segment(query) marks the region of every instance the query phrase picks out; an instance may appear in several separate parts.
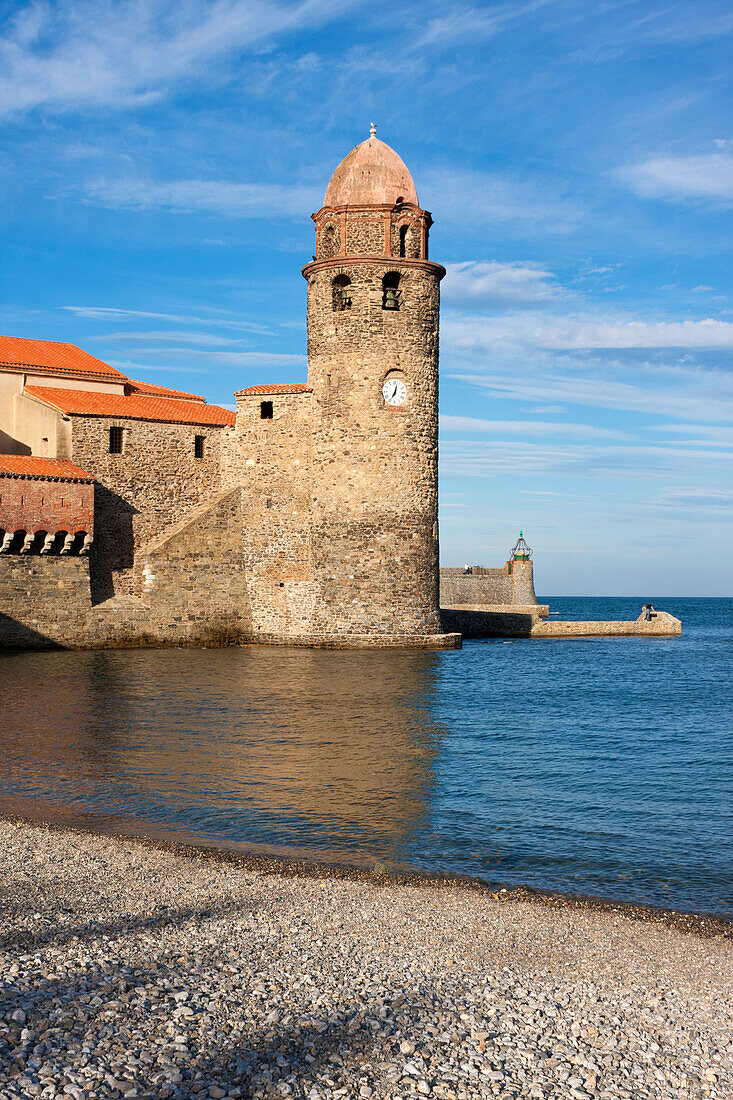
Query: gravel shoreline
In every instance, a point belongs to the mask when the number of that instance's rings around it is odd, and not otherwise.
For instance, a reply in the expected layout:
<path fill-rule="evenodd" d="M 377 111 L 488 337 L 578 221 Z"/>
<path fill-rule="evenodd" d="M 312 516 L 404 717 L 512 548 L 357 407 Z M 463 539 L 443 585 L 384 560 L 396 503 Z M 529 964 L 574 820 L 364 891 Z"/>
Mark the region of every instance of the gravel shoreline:
<path fill-rule="evenodd" d="M 692 934 L 662 921 L 633 919 L 612 905 L 535 903 L 511 893 L 501 900 L 465 884 L 398 881 L 364 874 L 288 873 L 287 868 L 196 851 L 19 822 L 0 821 L 0 1100 L 37 1097 L 101 1100 L 130 1096 L 161 1098 L 285 1097 L 330 1098 L 472 1097 L 653 1100 L 707 1097 L 728 1100 L 733 1093 L 733 944 L 711 922 Z"/>

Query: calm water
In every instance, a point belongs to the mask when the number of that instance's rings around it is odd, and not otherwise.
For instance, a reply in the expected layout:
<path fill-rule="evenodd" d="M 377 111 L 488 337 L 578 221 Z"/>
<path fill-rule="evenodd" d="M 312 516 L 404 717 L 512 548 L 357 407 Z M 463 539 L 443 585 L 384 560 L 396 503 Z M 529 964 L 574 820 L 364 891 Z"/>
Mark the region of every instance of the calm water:
<path fill-rule="evenodd" d="M 203 837 L 217 843 L 355 862 L 453 871 L 497 880 L 733 916 L 733 745 L 729 675 L 733 641 L 733 600 L 654 600 L 683 619 L 682 639 L 493 640 L 467 643 L 462 651 L 356 653 L 251 647 L 239 649 L 0 654 L 0 807 L 106 823 L 113 828 Z M 643 600 L 550 598 L 551 605 L 567 618 L 635 618 Z"/>

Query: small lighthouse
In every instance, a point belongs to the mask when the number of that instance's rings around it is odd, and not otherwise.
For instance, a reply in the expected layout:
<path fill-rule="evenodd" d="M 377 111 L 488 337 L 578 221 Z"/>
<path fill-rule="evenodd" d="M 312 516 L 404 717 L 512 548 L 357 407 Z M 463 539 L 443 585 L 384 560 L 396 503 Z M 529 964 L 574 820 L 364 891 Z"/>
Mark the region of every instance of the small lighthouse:
<path fill-rule="evenodd" d="M 512 602 L 519 605 L 533 605 L 537 603 L 534 589 L 532 551 L 525 540 L 521 530 L 518 539 L 510 553 L 506 569 L 511 578 L 512 596 Z"/>
<path fill-rule="evenodd" d="M 532 556 L 532 551 L 526 542 L 523 536 L 523 532 L 520 530 L 518 539 L 511 552 L 510 560 L 513 562 L 527 562 L 531 560 Z"/>

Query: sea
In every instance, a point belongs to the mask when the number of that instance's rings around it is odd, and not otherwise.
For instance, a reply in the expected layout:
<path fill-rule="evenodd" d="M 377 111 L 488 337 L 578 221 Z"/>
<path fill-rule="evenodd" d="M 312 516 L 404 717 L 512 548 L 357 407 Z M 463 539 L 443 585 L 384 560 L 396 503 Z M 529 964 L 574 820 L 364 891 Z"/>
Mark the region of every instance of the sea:
<path fill-rule="evenodd" d="M 461 651 L 339 651 L 253 646 L 219 649 L 0 652 L 0 811 L 107 831 L 184 840 L 257 853 L 385 870 L 452 873 L 484 880 L 733 918 L 733 600 L 650 597 L 683 621 L 680 638 L 492 639 L 466 642 Z M 561 619 L 636 618 L 645 599 L 541 597 Z"/>

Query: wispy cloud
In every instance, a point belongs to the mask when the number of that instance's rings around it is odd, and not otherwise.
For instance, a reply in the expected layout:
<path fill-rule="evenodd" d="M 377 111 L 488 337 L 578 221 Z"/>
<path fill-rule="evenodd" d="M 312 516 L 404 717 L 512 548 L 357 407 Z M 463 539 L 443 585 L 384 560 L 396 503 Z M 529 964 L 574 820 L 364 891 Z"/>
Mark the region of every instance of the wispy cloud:
<path fill-rule="evenodd" d="M 725 371 L 696 368 L 662 368 L 642 367 L 634 373 L 620 363 L 595 364 L 581 361 L 572 371 L 572 361 L 554 362 L 550 359 L 533 365 L 533 369 L 481 370 L 477 367 L 473 373 L 457 372 L 452 376 L 496 397 L 525 401 L 559 400 L 566 404 L 592 408 L 613 409 L 650 416 L 693 418 L 705 422 L 733 422 L 733 375 Z"/>
<path fill-rule="evenodd" d="M 682 512 L 708 513 L 728 519 L 733 511 L 733 491 L 728 491 L 707 487 L 677 488 L 661 492 L 659 496 L 643 503 L 648 506 L 661 510 L 665 510 L 678 515 Z"/>
<path fill-rule="evenodd" d="M 632 22 L 631 29 L 653 40 L 664 42 L 689 42 L 729 35 L 733 30 L 733 14 L 726 0 L 696 2 L 693 6 L 685 0 L 679 0 L 675 3 L 664 2 L 658 10 Z"/>
<path fill-rule="evenodd" d="M 571 475 L 596 478 L 602 480 L 613 480 L 618 472 L 623 471 L 629 476 L 647 478 L 650 474 L 677 477 L 683 465 L 688 470 L 697 464 L 701 469 L 717 473 L 721 462 L 727 467 L 733 466 L 733 452 L 718 454 L 707 451 L 694 451 L 674 446 L 627 444 L 613 446 L 602 444 L 536 443 L 532 441 L 482 440 L 449 441 L 443 443 L 441 454 L 441 470 L 445 473 L 476 477 L 484 477 L 502 474 L 518 477 L 554 475 L 563 476 Z"/>
<path fill-rule="evenodd" d="M 238 218 L 252 218 L 292 216 L 302 218 L 304 210 L 317 209 L 321 206 L 320 188 L 295 185 L 289 186 L 277 183 L 250 183 L 200 179 L 174 180 L 165 182 L 132 178 L 99 178 L 84 184 L 84 198 L 92 204 L 118 209 L 145 210 L 165 210 L 171 213 L 188 213 L 199 212 Z"/>
<path fill-rule="evenodd" d="M 101 6 L 98 0 L 60 0 L 28 5 L 10 19 L 5 37 L 0 42 L 0 116 L 37 107 L 58 111 L 87 106 L 113 108 L 143 105 L 160 96 L 171 84 L 201 81 L 209 64 L 224 61 L 238 52 L 264 48 L 278 37 L 304 27 L 311 28 L 346 13 L 353 5 L 349 0 L 303 0 L 299 3 L 276 3 L 271 0 L 134 0 L 109 0 Z"/>
<path fill-rule="evenodd" d="M 654 425 L 653 430 L 676 435 L 692 437 L 696 443 L 706 443 L 713 446 L 733 447 L 733 427 L 722 426 L 717 424 L 668 423 L 659 425 Z"/>
<path fill-rule="evenodd" d="M 502 263 L 494 261 L 466 261 L 447 265 L 447 274 L 442 285 L 442 292 L 445 298 L 469 302 L 527 304 L 543 303 L 563 296 L 563 291 L 555 282 L 552 273 L 538 265 L 528 262 Z"/>
<path fill-rule="evenodd" d="M 440 210 L 441 222 L 447 221 L 484 226 L 493 224 L 532 227 L 534 231 L 568 234 L 585 217 L 584 211 L 577 199 L 559 188 L 556 182 L 543 181 L 529 182 L 526 176 L 508 173 L 458 170 L 450 168 L 430 168 L 421 175 L 420 196 L 430 209 Z"/>
<path fill-rule="evenodd" d="M 617 176 L 639 194 L 645 197 L 669 200 L 706 200 L 719 204 L 733 203 L 733 150 L 724 148 L 704 155 L 655 157 L 618 171 Z"/>
<path fill-rule="evenodd" d="M 269 353 L 254 351 L 226 351 L 203 350 L 198 348 L 170 346 L 169 347 L 143 348 L 136 349 L 135 354 L 142 356 L 168 357 L 173 356 L 181 360 L 202 359 L 211 365 L 230 366 L 259 366 L 302 365 L 305 361 L 305 355 Z M 114 360 L 108 360 L 113 365 L 118 365 Z"/>
<path fill-rule="evenodd" d="M 624 432 L 581 423 L 525 420 L 493 420 L 444 414 L 440 416 L 440 428 L 445 431 L 467 433 L 490 433 L 496 435 L 519 435 L 524 437 L 541 436 L 561 436 L 565 438 L 600 438 L 621 440 L 630 437 Z"/>
<path fill-rule="evenodd" d="M 91 336 L 92 340 L 120 341 L 129 340 L 138 342 L 151 340 L 165 342 L 175 341 L 195 345 L 200 345 L 209 347 L 226 346 L 238 343 L 240 338 L 230 338 L 214 334 L 172 331 L 163 331 L 115 332 Z"/>
<path fill-rule="evenodd" d="M 223 326 L 257 334 L 268 335 L 272 333 L 271 329 L 257 323 L 222 317 L 202 317 L 189 314 L 175 314 L 118 308 L 114 307 L 74 306 L 67 305 L 61 308 L 80 317 L 97 320 L 108 320 L 120 322 L 128 319 L 136 321 L 143 319 L 157 320 L 188 325 L 193 323 L 208 326 Z"/>
<path fill-rule="evenodd" d="M 410 50 L 423 50 L 430 47 L 451 48 L 459 41 L 475 42 L 498 33 L 509 23 L 517 22 L 530 13 L 546 6 L 552 0 L 530 0 L 525 3 L 513 3 L 499 4 L 489 8 L 463 7 L 457 5 L 445 15 L 433 18 L 428 21 L 423 31 L 410 46 Z"/>
<path fill-rule="evenodd" d="M 496 317 L 469 315 L 447 317 L 443 324 L 444 340 L 457 348 L 495 348 L 500 342 L 549 349 L 590 349 L 689 348 L 694 349 L 717 348 L 733 348 L 733 323 L 711 318 L 685 321 L 647 321 L 624 317 L 597 316 L 588 314 L 566 315 L 546 315 L 539 318 L 522 313 Z"/>

